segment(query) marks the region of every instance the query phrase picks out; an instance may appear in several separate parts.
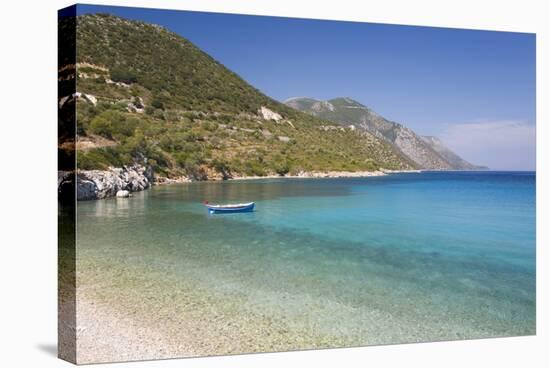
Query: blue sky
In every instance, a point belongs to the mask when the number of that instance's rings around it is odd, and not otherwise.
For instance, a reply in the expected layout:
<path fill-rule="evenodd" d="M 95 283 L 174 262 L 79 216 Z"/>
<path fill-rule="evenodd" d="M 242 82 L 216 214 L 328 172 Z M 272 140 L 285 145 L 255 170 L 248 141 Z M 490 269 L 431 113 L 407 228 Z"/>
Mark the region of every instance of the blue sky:
<path fill-rule="evenodd" d="M 535 34 L 481 31 L 359 23 L 148 9 L 79 5 L 78 13 L 103 12 L 162 25 L 188 39 L 266 94 L 280 101 L 297 96 L 306 96 L 321 99 L 348 96 L 368 106 L 387 118 L 404 124 L 420 134 L 436 135 L 466 159 L 498 169 L 535 169 Z M 491 138 L 499 134 L 498 146 Z"/>

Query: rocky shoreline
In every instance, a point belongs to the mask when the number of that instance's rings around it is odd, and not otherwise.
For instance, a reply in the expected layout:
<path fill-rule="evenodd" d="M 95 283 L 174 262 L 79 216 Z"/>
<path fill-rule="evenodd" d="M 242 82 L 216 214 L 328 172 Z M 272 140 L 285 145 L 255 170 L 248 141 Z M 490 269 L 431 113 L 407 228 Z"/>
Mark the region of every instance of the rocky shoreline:
<path fill-rule="evenodd" d="M 118 196 L 127 196 L 132 192 L 136 192 L 150 188 L 153 184 L 155 179 L 152 168 L 138 165 L 120 167 L 107 170 L 78 170 L 76 173 L 76 199 L 80 201 L 85 200 L 92 200 Z M 75 177 L 74 172 L 58 171 L 58 193 L 61 197 L 66 195 L 71 196 L 74 189 L 74 183 Z"/>
<path fill-rule="evenodd" d="M 387 174 L 383 171 L 360 171 L 356 172 L 344 171 L 328 171 L 324 172 L 320 171 L 314 171 L 308 172 L 302 171 L 294 175 L 289 174 L 285 175 L 277 175 L 255 176 L 241 176 L 235 175 L 228 180 L 258 180 L 263 179 L 286 178 L 337 178 L 356 177 L 360 177 L 383 176 Z"/>
<path fill-rule="evenodd" d="M 142 191 L 149 188 L 153 185 L 165 185 L 177 183 L 186 183 L 195 181 L 188 177 L 182 176 L 175 178 L 155 177 L 152 168 L 139 165 L 121 167 L 107 170 L 78 170 L 76 177 L 76 196 L 78 201 L 102 199 L 112 197 L 126 197 L 132 192 Z M 353 178 L 383 176 L 394 173 L 421 172 L 420 170 L 389 170 L 382 169 L 375 171 L 302 171 L 296 174 L 255 176 L 231 175 L 227 180 L 254 180 L 280 178 Z M 68 185 L 75 176 L 68 172 L 58 171 L 58 191 L 60 194 L 72 186 Z M 213 181 L 221 181 L 219 177 L 213 177 L 206 180 Z"/>

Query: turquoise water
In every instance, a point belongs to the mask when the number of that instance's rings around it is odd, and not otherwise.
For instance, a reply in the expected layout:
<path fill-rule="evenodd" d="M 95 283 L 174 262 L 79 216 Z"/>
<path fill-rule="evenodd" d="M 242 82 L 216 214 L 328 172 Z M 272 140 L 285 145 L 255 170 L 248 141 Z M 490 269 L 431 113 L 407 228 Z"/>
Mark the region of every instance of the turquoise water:
<path fill-rule="evenodd" d="M 397 174 L 381 177 L 338 179 L 270 179 L 254 181 L 204 182 L 158 186 L 127 199 L 113 199 L 78 203 L 78 245 L 77 250 L 78 284 L 96 297 L 124 309 L 132 302 L 149 304 L 140 310 L 139 318 L 161 324 L 169 320 L 191 318 L 199 326 L 194 339 L 201 340 L 201 332 L 221 331 L 231 339 L 214 345 L 204 336 L 205 353 L 220 353 L 426 341 L 535 334 L 535 174 L 526 172 L 426 172 Z M 204 200 L 216 203 L 256 201 L 256 212 L 241 214 L 209 215 L 202 204 Z M 262 332 L 253 328 L 262 322 Z M 239 345 L 240 339 L 246 339 L 246 345 Z"/>

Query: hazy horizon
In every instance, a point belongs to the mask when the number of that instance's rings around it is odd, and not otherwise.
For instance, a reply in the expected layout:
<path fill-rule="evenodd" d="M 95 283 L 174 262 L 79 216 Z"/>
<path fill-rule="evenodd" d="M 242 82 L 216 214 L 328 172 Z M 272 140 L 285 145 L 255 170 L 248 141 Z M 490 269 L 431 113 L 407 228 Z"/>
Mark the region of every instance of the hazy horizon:
<path fill-rule="evenodd" d="M 409 127 L 419 134 L 437 136 L 452 150 L 468 161 L 497 170 L 536 170 L 535 65 L 535 34 L 485 31 L 304 19 L 105 6 L 78 5 L 78 14 L 102 12 L 161 25 L 189 40 L 264 93 L 281 102 L 291 97 L 302 96 L 325 100 L 337 97 L 350 97 L 367 106 L 386 118 Z"/>

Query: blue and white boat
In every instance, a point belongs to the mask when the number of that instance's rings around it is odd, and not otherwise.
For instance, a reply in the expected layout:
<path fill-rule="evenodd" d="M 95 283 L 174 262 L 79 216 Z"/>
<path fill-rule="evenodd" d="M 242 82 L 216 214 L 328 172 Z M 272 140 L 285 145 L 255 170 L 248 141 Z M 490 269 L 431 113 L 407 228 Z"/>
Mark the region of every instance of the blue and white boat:
<path fill-rule="evenodd" d="M 205 206 L 207 207 L 210 214 L 234 213 L 245 212 L 252 212 L 255 206 L 255 202 L 244 203 L 238 204 L 214 205 L 208 204 L 208 202 L 205 202 Z"/>

